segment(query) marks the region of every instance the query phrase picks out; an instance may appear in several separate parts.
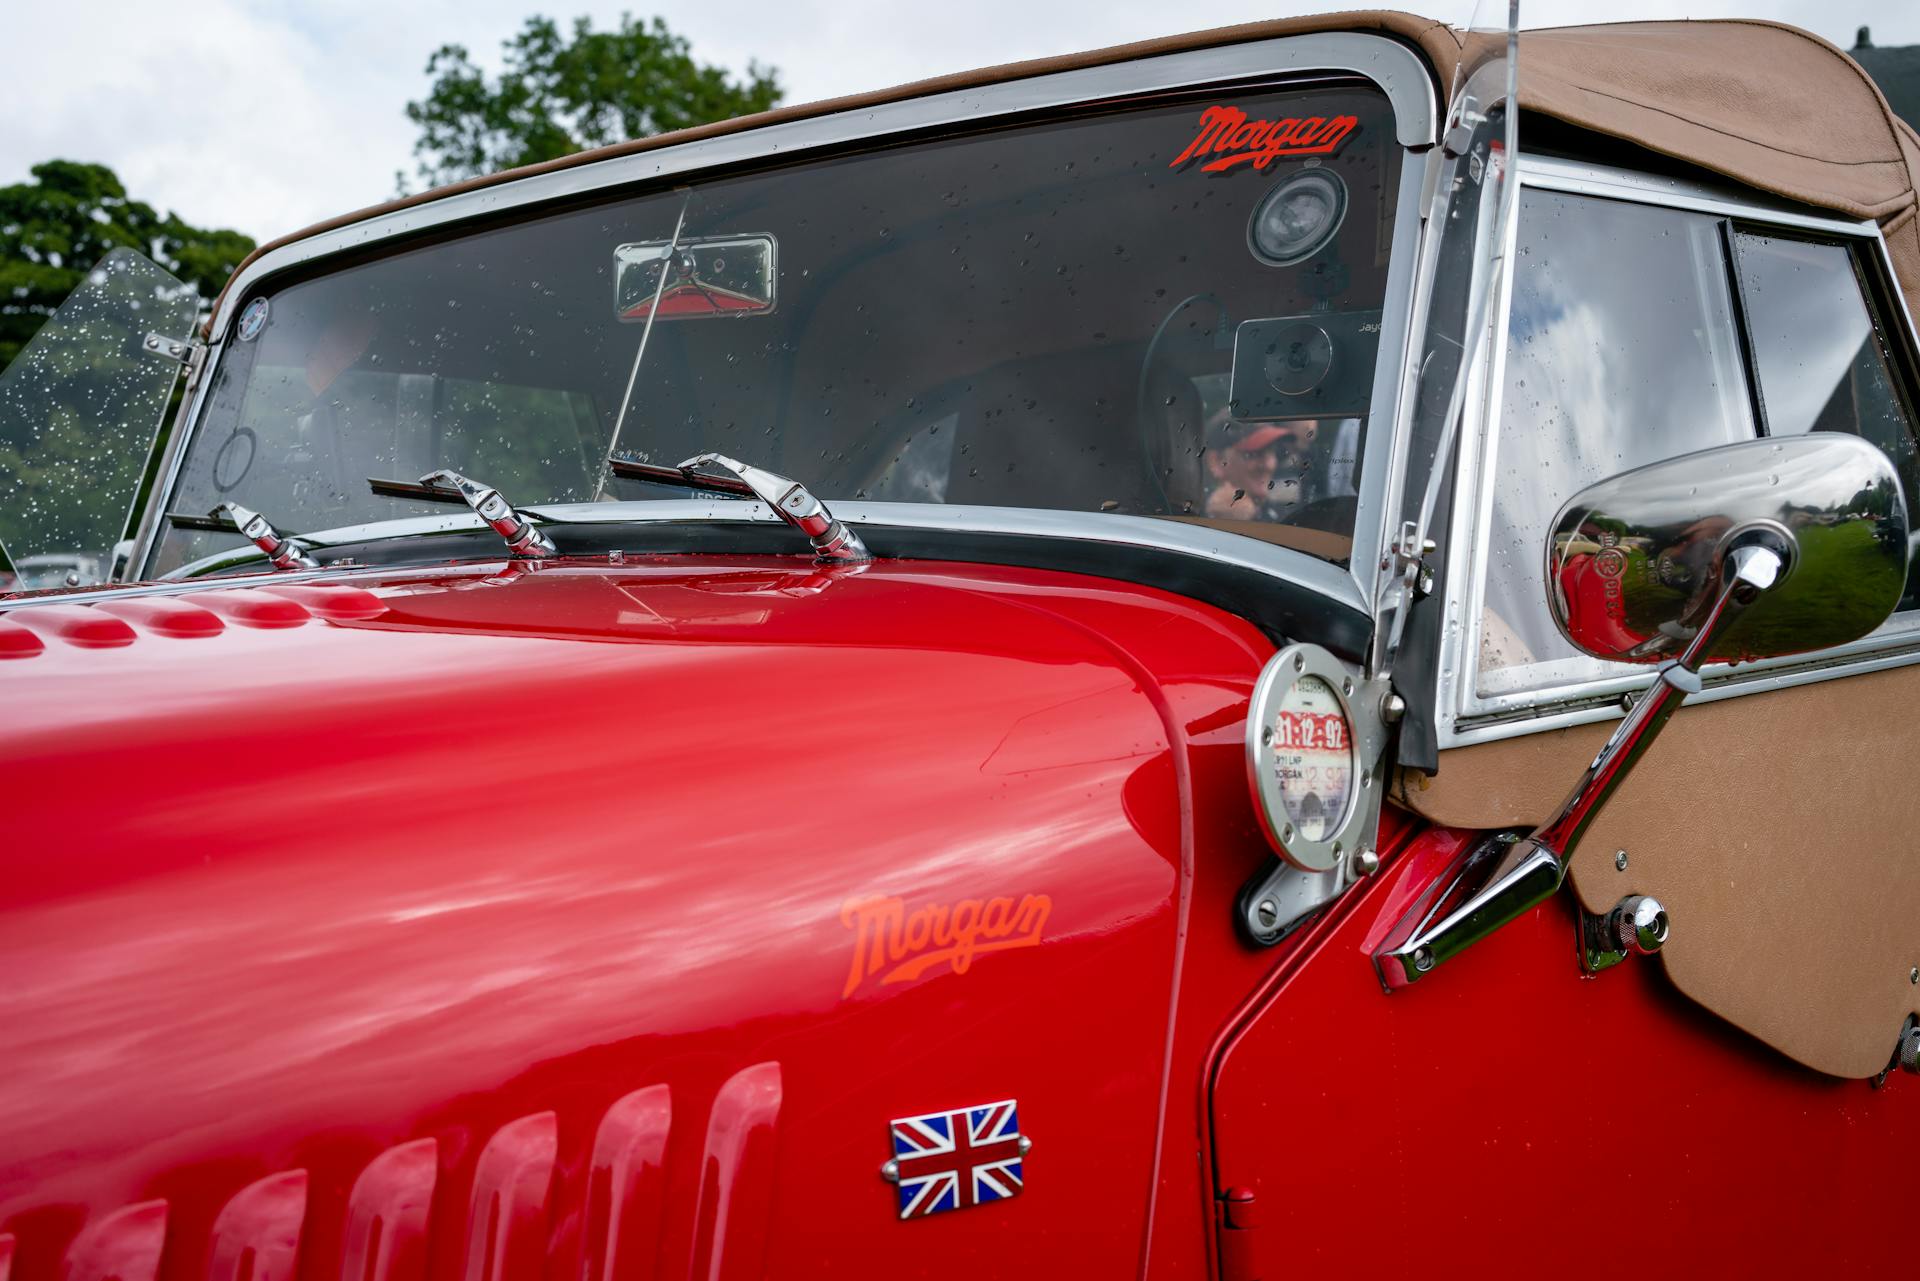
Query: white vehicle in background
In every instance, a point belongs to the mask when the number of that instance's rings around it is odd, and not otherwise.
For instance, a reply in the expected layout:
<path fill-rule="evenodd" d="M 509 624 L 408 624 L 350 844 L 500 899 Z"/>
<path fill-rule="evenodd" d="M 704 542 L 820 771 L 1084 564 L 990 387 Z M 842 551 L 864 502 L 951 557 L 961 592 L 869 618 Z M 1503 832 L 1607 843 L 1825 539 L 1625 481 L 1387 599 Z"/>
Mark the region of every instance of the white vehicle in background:
<path fill-rule="evenodd" d="M 90 585 L 105 581 L 106 573 L 99 557 L 77 553 L 46 553 L 22 557 L 14 566 L 13 581 L 5 584 L 6 590 L 25 591 Z"/>

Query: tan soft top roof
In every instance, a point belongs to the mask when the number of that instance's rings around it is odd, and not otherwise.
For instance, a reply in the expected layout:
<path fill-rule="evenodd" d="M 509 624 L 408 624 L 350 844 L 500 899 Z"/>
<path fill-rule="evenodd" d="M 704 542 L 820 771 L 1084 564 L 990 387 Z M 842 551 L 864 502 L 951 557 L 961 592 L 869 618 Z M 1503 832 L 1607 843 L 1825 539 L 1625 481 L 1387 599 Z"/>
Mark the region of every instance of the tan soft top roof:
<path fill-rule="evenodd" d="M 1920 313 L 1920 225 L 1915 216 L 1920 137 L 1896 118 L 1867 74 L 1837 47 L 1796 28 L 1764 21 L 1644 22 L 1533 31 L 1522 34 L 1520 97 L 1523 108 L 1639 145 L 1780 196 L 1881 222 L 1911 308 Z M 611 146 L 473 180 L 350 213 L 264 245 L 246 260 L 310 234 L 481 186 L 688 141 L 885 102 L 1147 56 L 1297 34 L 1338 30 L 1383 32 L 1417 47 L 1433 67 L 1441 94 L 1447 93 L 1461 46 L 1460 33 L 1430 19 L 1389 11 L 1358 11 L 1238 25 L 1058 57 L 996 66 L 856 95 L 790 107 Z"/>
<path fill-rule="evenodd" d="M 1867 72 L 1838 48 L 1803 30 L 1781 24 L 1735 20 L 1631 23 L 1523 33 L 1520 96 L 1523 108 L 1625 140 L 1784 197 L 1881 223 L 1910 309 L 1920 314 L 1920 223 L 1916 222 L 1916 176 L 1920 171 L 1920 137 L 1893 113 Z"/>

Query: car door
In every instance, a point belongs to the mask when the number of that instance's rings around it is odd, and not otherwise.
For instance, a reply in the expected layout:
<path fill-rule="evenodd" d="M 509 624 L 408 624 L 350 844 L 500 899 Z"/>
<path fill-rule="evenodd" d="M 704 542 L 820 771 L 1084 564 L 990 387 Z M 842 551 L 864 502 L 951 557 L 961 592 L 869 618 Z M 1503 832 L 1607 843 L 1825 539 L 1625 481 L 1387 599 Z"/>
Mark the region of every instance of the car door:
<path fill-rule="evenodd" d="M 1671 1274 L 1764 1275 L 1894 1264 L 1900 1160 L 1920 1134 L 1920 1082 L 1883 1077 L 1920 995 L 1920 865 L 1908 848 L 1920 813 L 1909 770 L 1920 745 L 1920 596 L 1863 642 L 1808 658 L 1716 669 L 1603 811 L 1573 858 L 1573 889 L 1514 922 L 1419 987 L 1384 996 L 1365 957 L 1407 898 L 1453 862 L 1466 832 L 1529 827 L 1551 814 L 1649 674 L 1580 655 L 1547 613 L 1543 545 L 1556 509 L 1582 487 L 1645 463 L 1734 441 L 1819 430 L 1859 434 L 1889 453 L 1916 511 L 1912 336 L 1875 229 L 1677 182 L 1573 163 L 1528 161 L 1492 412 L 1462 450 L 1441 595 L 1437 772 L 1401 775 L 1396 799 L 1436 826 L 1359 898 L 1321 921 L 1223 1054 L 1212 1097 L 1225 1272 L 1258 1277 L 1309 1264 L 1321 1275 L 1494 1273 L 1651 1258 Z M 1670 912 L 1671 938 L 1660 954 L 1583 979 L 1575 945 L 1581 914 L 1602 914 L 1629 894 L 1655 894 Z"/>

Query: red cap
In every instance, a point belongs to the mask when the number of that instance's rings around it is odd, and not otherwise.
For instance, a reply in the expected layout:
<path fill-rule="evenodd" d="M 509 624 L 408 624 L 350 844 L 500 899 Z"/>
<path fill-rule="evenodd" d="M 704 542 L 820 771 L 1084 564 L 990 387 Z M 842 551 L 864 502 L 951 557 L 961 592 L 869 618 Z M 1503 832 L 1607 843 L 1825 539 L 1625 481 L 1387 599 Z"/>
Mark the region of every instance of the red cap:
<path fill-rule="evenodd" d="M 1232 443 L 1232 447 L 1244 452 L 1250 452 L 1264 447 L 1291 434 L 1286 427 L 1276 424 L 1262 426 L 1253 428 L 1240 438 Z"/>

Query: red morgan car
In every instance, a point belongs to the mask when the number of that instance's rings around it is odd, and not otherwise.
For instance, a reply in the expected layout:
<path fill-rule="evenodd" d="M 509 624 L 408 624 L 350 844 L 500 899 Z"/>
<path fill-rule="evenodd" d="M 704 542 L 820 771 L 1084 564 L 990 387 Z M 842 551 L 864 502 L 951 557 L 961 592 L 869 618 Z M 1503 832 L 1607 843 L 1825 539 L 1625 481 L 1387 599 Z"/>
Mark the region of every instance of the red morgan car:
<path fill-rule="evenodd" d="M 986 71 L 634 142 L 360 211 L 263 248 L 196 326 L 193 295 L 131 250 L 105 259 L 0 382 L 0 534 L 13 564 L 111 564 L 111 575 L 0 595 L 0 750 L 6 814 L 0 921 L 0 1281 L 620 1281 L 676 1277 L 1888 1276 L 1910 1265 L 1904 1172 L 1920 1141 L 1920 606 L 1908 555 L 1916 522 L 1920 143 L 1843 53 L 1798 30 L 1758 22 L 1654 23 L 1505 34 L 1358 13 L 1235 28 Z"/>

